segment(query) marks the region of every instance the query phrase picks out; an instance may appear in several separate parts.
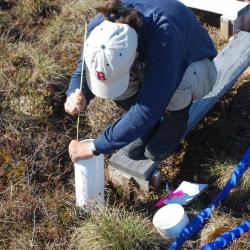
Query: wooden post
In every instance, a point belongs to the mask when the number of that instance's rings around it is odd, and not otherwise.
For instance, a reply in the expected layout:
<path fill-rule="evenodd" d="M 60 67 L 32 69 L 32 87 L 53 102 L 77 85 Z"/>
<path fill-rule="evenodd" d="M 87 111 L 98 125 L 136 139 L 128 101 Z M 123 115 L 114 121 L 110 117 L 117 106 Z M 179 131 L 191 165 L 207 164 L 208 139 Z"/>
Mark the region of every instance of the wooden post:
<path fill-rule="evenodd" d="M 158 169 L 153 173 L 151 179 L 152 177 L 152 185 L 156 191 L 159 187 L 160 185 L 160 172 Z"/>
<path fill-rule="evenodd" d="M 223 15 L 223 16 L 220 17 L 220 35 L 221 39 L 223 39 L 228 40 L 232 34 L 232 25 L 231 20 L 227 17 Z"/>
<path fill-rule="evenodd" d="M 249 7 L 242 10 L 237 17 L 235 17 L 223 15 L 220 18 L 220 29 L 221 33 L 220 35 L 222 39 L 226 39 L 227 40 L 232 36 L 236 34 L 242 30 L 245 31 L 250 31 L 250 9 Z"/>
<path fill-rule="evenodd" d="M 240 28 L 244 31 L 246 31 L 250 32 L 250 6 L 247 11 L 246 11 L 242 17 L 242 28 Z"/>
<path fill-rule="evenodd" d="M 222 39 L 224 39 L 228 40 L 228 39 L 242 30 L 248 31 L 249 27 L 249 19 L 250 21 L 249 14 L 248 16 L 246 12 L 245 14 L 240 16 L 237 18 L 230 17 L 223 15 L 220 19 L 220 35 Z"/>

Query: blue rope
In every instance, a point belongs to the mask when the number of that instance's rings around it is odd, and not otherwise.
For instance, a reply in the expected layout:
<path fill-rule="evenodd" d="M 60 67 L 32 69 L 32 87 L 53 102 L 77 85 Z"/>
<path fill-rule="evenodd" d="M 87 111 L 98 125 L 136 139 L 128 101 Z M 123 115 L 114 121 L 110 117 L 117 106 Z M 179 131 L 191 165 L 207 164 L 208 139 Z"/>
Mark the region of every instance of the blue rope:
<path fill-rule="evenodd" d="M 229 242 L 233 241 L 234 239 L 238 237 L 242 234 L 247 232 L 250 231 L 250 219 L 248 219 L 248 220 L 242 223 L 238 226 L 229 231 L 228 231 L 224 233 L 220 236 L 218 237 L 212 242 L 206 244 L 199 250 L 219 250 L 223 249 L 227 246 Z"/>
<path fill-rule="evenodd" d="M 182 246 L 185 241 L 189 239 L 202 228 L 202 226 L 204 223 L 210 216 L 215 206 L 216 206 L 227 196 L 231 189 L 235 187 L 237 183 L 240 179 L 243 174 L 248 168 L 250 165 L 250 147 L 249 147 L 239 163 L 234 170 L 234 171 L 231 177 L 222 190 L 206 209 L 202 210 L 198 215 L 196 215 L 181 233 L 179 237 L 175 239 L 169 247 L 168 250 L 175 250 Z"/>

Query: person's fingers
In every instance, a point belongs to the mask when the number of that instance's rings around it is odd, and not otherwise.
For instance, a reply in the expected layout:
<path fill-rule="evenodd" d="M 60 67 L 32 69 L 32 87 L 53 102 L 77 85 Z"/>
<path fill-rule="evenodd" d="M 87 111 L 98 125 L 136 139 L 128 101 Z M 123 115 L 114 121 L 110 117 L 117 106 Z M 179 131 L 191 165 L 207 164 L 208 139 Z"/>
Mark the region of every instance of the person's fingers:
<path fill-rule="evenodd" d="M 72 162 L 75 162 L 75 159 L 74 154 L 70 153 L 69 156 L 70 154 L 70 158 Z"/>
<path fill-rule="evenodd" d="M 67 103 L 65 103 L 64 107 L 66 112 L 71 115 L 74 115 L 74 111 L 73 113 L 72 110 L 71 106 Z"/>
<path fill-rule="evenodd" d="M 71 153 L 69 153 L 69 156 L 72 162 L 73 162 L 73 157 Z"/>
<path fill-rule="evenodd" d="M 68 148 L 69 155 L 71 160 L 73 161 L 73 147 L 72 149 L 73 145 L 72 141 L 71 141 Z"/>
<path fill-rule="evenodd" d="M 74 104 L 74 108 L 75 108 L 77 112 L 79 112 L 83 111 L 83 107 L 82 102 L 78 100 L 75 98 L 73 99 L 72 100 Z"/>
<path fill-rule="evenodd" d="M 80 89 L 76 89 L 74 93 L 73 93 L 68 97 L 64 106 L 65 106 L 65 111 L 70 114 L 72 115 L 77 113 L 85 111 L 84 110 L 86 105 L 86 101 L 85 98 L 81 92 Z"/>
<path fill-rule="evenodd" d="M 74 105 L 78 112 L 82 112 L 83 111 L 85 107 L 84 100 L 83 96 L 81 94 L 81 97 L 77 96 L 76 92 L 73 96 L 72 94 L 72 101 L 74 104 Z"/>
<path fill-rule="evenodd" d="M 70 114 L 72 114 L 72 108 L 68 101 L 66 101 L 64 105 L 65 111 Z"/>
<path fill-rule="evenodd" d="M 82 101 L 81 102 L 76 104 L 76 108 L 78 112 L 83 112 L 84 110 L 84 105 Z"/>
<path fill-rule="evenodd" d="M 73 150 L 73 147 L 76 140 L 71 140 L 71 141 L 68 148 L 70 149 L 68 150 Z"/>
<path fill-rule="evenodd" d="M 72 140 L 69 145 L 68 149 L 71 161 L 74 162 L 77 160 L 76 149 L 75 150 L 77 140 L 76 142 L 76 140 Z"/>
<path fill-rule="evenodd" d="M 71 114 L 70 108 L 67 102 L 65 102 L 64 107 L 64 108 L 66 112 L 66 113 Z"/>
<path fill-rule="evenodd" d="M 76 89 L 75 91 L 75 95 L 78 100 L 82 100 L 83 95 L 80 89 Z"/>
<path fill-rule="evenodd" d="M 67 108 L 70 113 L 70 114 L 74 114 L 78 112 L 77 106 L 73 98 L 71 97 L 70 96 L 67 100 L 66 105 Z"/>
<path fill-rule="evenodd" d="M 70 150 L 68 151 L 70 159 L 72 160 L 72 154 Z"/>
<path fill-rule="evenodd" d="M 73 96 L 68 99 L 68 104 L 70 108 L 70 109 L 73 113 L 76 109 L 76 104 L 74 99 Z"/>

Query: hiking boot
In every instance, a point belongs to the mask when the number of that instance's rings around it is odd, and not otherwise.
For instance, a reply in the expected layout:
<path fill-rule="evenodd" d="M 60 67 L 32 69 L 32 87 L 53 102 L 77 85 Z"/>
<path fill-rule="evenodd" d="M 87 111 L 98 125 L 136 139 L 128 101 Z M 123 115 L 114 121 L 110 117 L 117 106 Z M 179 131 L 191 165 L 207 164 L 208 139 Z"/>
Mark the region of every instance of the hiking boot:
<path fill-rule="evenodd" d="M 146 145 L 142 139 L 140 138 L 137 139 L 129 144 L 123 148 L 121 149 L 127 157 L 128 157 L 133 160 L 142 160 L 147 158 L 144 155 L 144 153 Z"/>

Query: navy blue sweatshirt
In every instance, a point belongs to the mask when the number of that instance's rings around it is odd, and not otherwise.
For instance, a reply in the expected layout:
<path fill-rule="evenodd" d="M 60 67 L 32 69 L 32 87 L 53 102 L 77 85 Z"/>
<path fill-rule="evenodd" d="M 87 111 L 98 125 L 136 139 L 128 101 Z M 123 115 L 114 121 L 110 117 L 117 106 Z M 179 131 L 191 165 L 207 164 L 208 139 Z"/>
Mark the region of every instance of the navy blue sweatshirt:
<path fill-rule="evenodd" d="M 136 101 L 129 111 L 114 123 L 107 127 L 94 141 L 94 145 L 99 152 L 109 154 L 114 150 L 122 148 L 131 142 L 147 133 L 159 120 L 180 82 L 186 69 L 192 62 L 201 60 L 205 58 L 214 58 L 217 53 L 211 40 L 207 32 L 199 23 L 191 11 L 181 3 L 175 0 L 122 0 L 123 4 L 129 7 L 135 8 L 141 14 L 143 21 L 143 25 L 137 30 L 138 38 L 138 44 L 139 60 L 145 63 L 144 79 L 137 95 Z M 80 84 L 81 66 L 82 60 L 80 59 L 77 69 L 71 78 L 70 84 L 67 93 L 68 97 Z M 89 33 L 105 19 L 102 15 L 98 15 L 88 24 L 88 31 Z M 87 86 L 86 81 L 84 81 L 83 92 L 88 102 L 93 96 Z"/>

